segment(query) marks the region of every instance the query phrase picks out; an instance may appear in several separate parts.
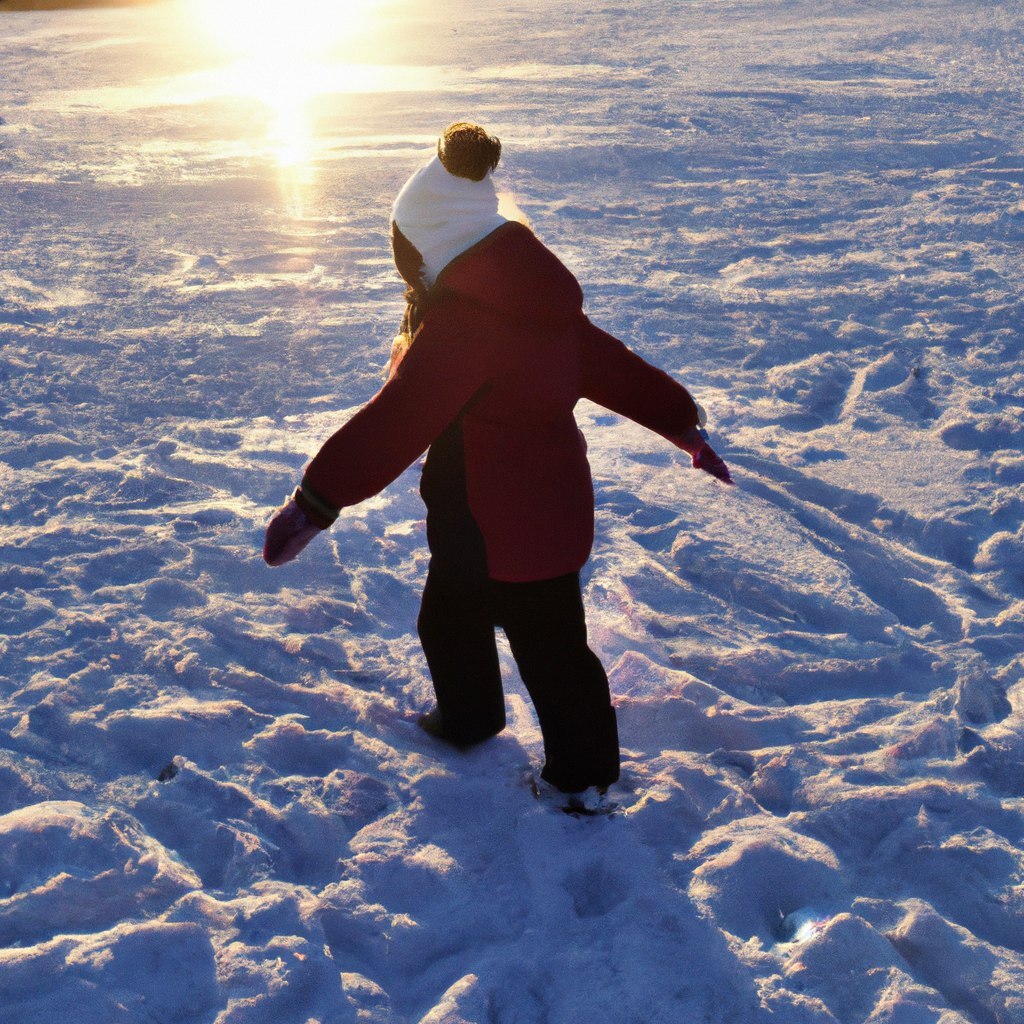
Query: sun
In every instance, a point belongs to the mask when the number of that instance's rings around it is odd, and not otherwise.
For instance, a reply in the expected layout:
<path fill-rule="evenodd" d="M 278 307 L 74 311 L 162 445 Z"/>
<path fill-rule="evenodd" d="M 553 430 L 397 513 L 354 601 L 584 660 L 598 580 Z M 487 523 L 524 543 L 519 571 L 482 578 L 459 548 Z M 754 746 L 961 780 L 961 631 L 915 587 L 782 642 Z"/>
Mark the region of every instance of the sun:
<path fill-rule="evenodd" d="M 194 26 L 215 45 L 236 58 L 247 60 L 267 59 L 277 64 L 321 58 L 338 42 L 362 29 L 375 8 L 381 6 L 380 0 L 230 0 L 186 0 Z"/>
<path fill-rule="evenodd" d="M 257 99 L 269 109 L 267 140 L 282 165 L 307 168 L 311 161 L 312 129 L 309 123 L 309 103 L 339 77 L 331 54 L 341 44 L 357 37 L 372 23 L 373 16 L 389 0 L 179 0 L 186 10 L 188 28 L 217 52 L 224 63 L 217 76 L 224 91 Z"/>

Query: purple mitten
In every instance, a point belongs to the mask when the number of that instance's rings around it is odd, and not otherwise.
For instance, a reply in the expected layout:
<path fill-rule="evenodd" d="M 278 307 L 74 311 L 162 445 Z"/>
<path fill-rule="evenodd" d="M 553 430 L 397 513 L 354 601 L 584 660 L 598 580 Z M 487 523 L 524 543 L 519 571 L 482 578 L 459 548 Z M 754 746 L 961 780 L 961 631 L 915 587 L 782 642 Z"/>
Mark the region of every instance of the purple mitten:
<path fill-rule="evenodd" d="M 693 467 L 708 473 L 724 483 L 732 485 L 734 481 L 726 464 L 714 451 L 706 441 L 692 454 L 692 463 Z"/>
<path fill-rule="evenodd" d="M 274 514 L 267 526 L 263 551 L 263 557 L 267 564 L 273 567 L 282 565 L 294 559 L 316 535 L 322 532 L 322 528 L 310 521 L 293 497 Z"/>

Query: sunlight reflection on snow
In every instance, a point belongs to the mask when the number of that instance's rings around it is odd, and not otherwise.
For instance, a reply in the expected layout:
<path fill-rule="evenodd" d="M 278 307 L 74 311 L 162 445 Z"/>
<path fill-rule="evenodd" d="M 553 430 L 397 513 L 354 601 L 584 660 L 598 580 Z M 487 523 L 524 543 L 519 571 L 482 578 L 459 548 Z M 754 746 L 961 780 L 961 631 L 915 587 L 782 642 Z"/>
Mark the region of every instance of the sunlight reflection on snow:
<path fill-rule="evenodd" d="M 380 92 L 402 76 L 331 60 L 332 50 L 341 42 L 359 36 L 369 25 L 386 0 L 293 0 L 283 8 L 276 0 L 177 0 L 186 21 L 235 61 L 215 72 L 214 90 L 234 95 L 251 96 L 266 106 L 270 113 L 267 136 L 285 180 L 286 192 L 311 180 L 315 137 L 309 110 L 312 100 L 327 93 Z"/>
<path fill-rule="evenodd" d="M 202 105 L 226 106 L 233 101 L 252 101 L 263 111 L 262 124 L 245 137 L 236 136 L 202 144 L 205 159 L 236 158 L 242 153 L 277 164 L 282 191 L 290 207 L 302 210 L 301 192 L 315 179 L 317 163 L 329 152 L 332 157 L 360 154 L 367 146 L 341 146 L 317 121 L 313 108 L 315 102 L 333 101 L 337 106 L 356 103 L 358 95 L 445 90 L 447 84 L 443 68 L 381 65 L 325 64 L 307 67 L 293 89 L 275 93 L 246 61 L 224 66 L 153 79 L 136 85 L 115 85 L 40 96 L 33 102 L 35 106 L 74 112 L 93 110 L 103 114 L 127 114 L 143 110 Z M 245 130 L 240 119 L 233 126 L 244 134 Z M 130 159 L 135 162 L 140 153 L 133 152 Z M 149 148 L 167 145 L 154 141 Z"/>
<path fill-rule="evenodd" d="M 166 106 L 189 105 L 229 97 L 269 98 L 269 89 L 258 82 L 251 66 L 242 62 L 185 74 L 173 75 L 134 85 L 107 86 L 60 94 L 63 104 L 98 108 L 114 112 L 123 112 Z M 303 91 L 309 99 L 324 95 L 353 95 L 392 92 L 433 90 L 446 85 L 443 68 L 380 64 L 323 64 L 305 70 Z M 44 96 L 34 105 L 53 106 Z"/>
<path fill-rule="evenodd" d="M 831 919 L 830 915 L 822 913 L 812 908 L 803 908 L 784 917 L 780 926 L 782 941 L 795 944 L 807 941 L 822 933 Z"/>
<path fill-rule="evenodd" d="M 389 64 L 388 46 L 380 38 L 382 12 L 392 10 L 400 0 L 294 0 L 284 8 L 273 0 L 168 0 L 131 10 L 115 23 L 101 11 L 88 23 L 98 38 L 83 37 L 80 53 L 92 47 L 119 49 L 150 37 L 162 40 L 143 76 L 104 75 L 103 85 L 60 88 L 33 95 L 30 107 L 70 114 L 122 115 L 150 111 L 157 127 L 176 109 L 203 106 L 207 109 L 187 114 L 203 130 L 189 141 L 205 148 L 205 160 L 246 158 L 276 166 L 283 198 L 301 214 L 302 194 L 311 185 L 326 154 L 337 155 L 334 143 L 326 138 L 324 121 L 357 113 L 357 95 L 444 90 L 450 87 L 442 68 Z M 93 173 L 123 181 L 133 180 L 146 160 L 133 151 L 115 169 L 93 169 Z M 220 142 L 211 147 L 210 136 L 222 133 Z"/>

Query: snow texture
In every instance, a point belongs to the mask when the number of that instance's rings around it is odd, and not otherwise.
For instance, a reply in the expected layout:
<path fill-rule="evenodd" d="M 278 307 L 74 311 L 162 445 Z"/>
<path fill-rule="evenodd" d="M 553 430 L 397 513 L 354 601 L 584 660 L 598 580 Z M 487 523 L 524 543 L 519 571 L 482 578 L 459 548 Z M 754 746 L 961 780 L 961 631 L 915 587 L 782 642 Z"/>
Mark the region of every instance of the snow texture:
<path fill-rule="evenodd" d="M 337 43 L 310 105 L 306 152 L 289 156 L 266 101 L 217 79 L 225 55 L 191 35 L 176 3 L 0 14 L 0 1005 L 4 1024 L 349 1024 L 679 1024 L 1020 1024 L 1024 1019 L 1024 462 L 1022 7 L 1014 0 L 654 0 L 639 4 L 397 2 Z M 540 733 L 505 647 L 510 728 L 470 753 L 447 751 L 414 726 L 432 698 L 413 626 L 427 557 L 415 467 L 279 571 L 260 561 L 262 528 L 322 440 L 377 389 L 403 301 L 387 243 L 389 204 L 446 122 L 480 119 L 506 144 L 499 182 L 584 284 L 589 315 L 692 388 L 739 486 L 722 488 L 658 438 L 588 403 L 579 407 L 597 484 L 598 538 L 585 578 L 593 644 L 609 668 L 625 751 L 615 817 L 574 820 L 535 800 L 525 779 L 540 761 Z"/>

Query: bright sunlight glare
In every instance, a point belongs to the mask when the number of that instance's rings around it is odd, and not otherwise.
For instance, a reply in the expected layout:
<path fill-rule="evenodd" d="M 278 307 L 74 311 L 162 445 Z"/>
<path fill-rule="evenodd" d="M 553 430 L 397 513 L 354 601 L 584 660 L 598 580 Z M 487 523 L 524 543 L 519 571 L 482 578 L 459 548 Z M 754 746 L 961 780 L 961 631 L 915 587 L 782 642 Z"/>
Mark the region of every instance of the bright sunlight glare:
<path fill-rule="evenodd" d="M 372 0 L 224 0 L 188 0 L 195 24 L 218 46 L 228 53 L 243 59 L 267 59 L 276 63 L 321 57 L 343 37 L 362 28 L 378 3 Z"/>
<path fill-rule="evenodd" d="M 338 80 L 338 68 L 330 62 L 331 50 L 364 30 L 386 0 L 193 0 L 181 0 L 187 9 L 190 23 L 228 62 L 220 74 L 222 84 L 237 94 L 253 96 L 264 103 L 272 114 L 267 139 L 281 165 L 298 173 L 307 172 L 312 162 L 312 128 L 309 122 L 309 102 L 328 88 L 327 82 Z"/>

